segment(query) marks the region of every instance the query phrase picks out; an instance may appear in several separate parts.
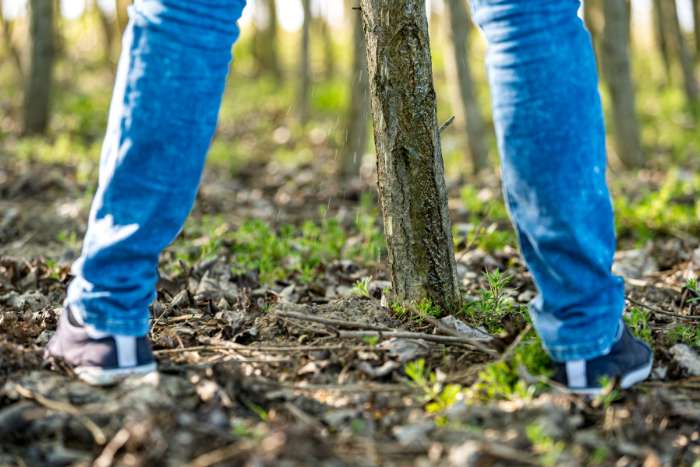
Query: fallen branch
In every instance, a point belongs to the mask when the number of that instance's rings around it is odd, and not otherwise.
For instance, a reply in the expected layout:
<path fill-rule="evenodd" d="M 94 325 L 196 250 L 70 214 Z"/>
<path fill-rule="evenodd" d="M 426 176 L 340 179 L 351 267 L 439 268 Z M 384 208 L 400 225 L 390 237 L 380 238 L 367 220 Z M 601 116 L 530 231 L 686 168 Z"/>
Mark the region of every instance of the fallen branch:
<path fill-rule="evenodd" d="M 275 314 L 282 317 L 307 321 L 314 322 L 338 328 L 364 330 L 387 331 L 392 331 L 392 329 L 386 326 L 380 325 L 373 325 L 362 323 L 329 318 L 324 318 L 297 312 L 276 310 Z"/>
<path fill-rule="evenodd" d="M 186 467 L 208 467 L 225 461 L 242 454 L 248 453 L 254 449 L 254 445 L 248 441 L 241 441 L 230 445 L 219 448 L 199 456 L 186 465 Z"/>
<path fill-rule="evenodd" d="M 503 353 L 498 361 L 507 361 L 511 356 L 517 346 L 521 343 L 524 338 L 532 329 L 532 325 L 528 324 L 513 341 Z"/>
<path fill-rule="evenodd" d="M 191 352 L 216 352 L 220 350 L 233 350 L 237 352 L 270 352 L 268 353 L 282 352 L 286 353 L 291 352 L 300 352 L 330 350 L 378 351 L 382 351 L 386 349 L 378 349 L 372 346 L 367 345 L 350 347 L 336 344 L 326 345 L 311 345 L 289 346 L 247 346 L 230 342 L 225 343 L 166 349 L 162 349 L 154 351 L 154 355 L 173 354 Z"/>
<path fill-rule="evenodd" d="M 327 319 L 296 312 L 276 311 L 275 313 L 282 318 L 299 320 L 319 323 L 332 328 L 332 334 L 341 337 L 361 338 L 366 337 L 375 337 L 380 338 L 389 337 L 413 339 L 420 339 L 447 344 L 460 344 L 465 345 L 493 356 L 498 356 L 498 352 L 485 346 L 481 343 L 482 339 L 470 338 L 462 336 L 444 336 L 415 332 L 394 330 L 384 326 L 375 326 L 362 323 L 332 319 Z M 345 327 L 347 329 L 356 329 L 353 331 L 345 331 L 336 329 Z"/>
<path fill-rule="evenodd" d="M 696 321 L 700 321 L 700 316 L 695 316 L 683 315 L 659 309 L 659 308 L 639 302 L 627 296 L 627 301 L 634 305 L 648 310 L 654 313 L 685 320 Z"/>
<path fill-rule="evenodd" d="M 455 116 L 453 115 L 444 123 L 443 123 L 439 129 L 439 133 L 441 133 L 445 130 L 454 122 L 455 118 Z"/>
<path fill-rule="evenodd" d="M 486 348 L 476 340 L 470 338 L 451 336 L 445 336 L 414 332 L 404 331 L 376 331 L 366 330 L 364 331 L 337 331 L 338 337 L 352 337 L 356 338 L 371 337 L 383 338 L 388 337 L 412 339 L 418 339 L 447 344 L 462 344 L 481 351 L 493 356 L 498 356 L 498 352 L 494 350 Z"/>
<path fill-rule="evenodd" d="M 17 384 L 14 388 L 20 396 L 26 399 L 33 400 L 48 409 L 56 412 L 65 413 L 75 417 L 80 421 L 91 434 L 96 444 L 103 445 L 106 443 L 106 437 L 102 429 L 89 418 L 82 414 L 78 408 L 68 403 L 49 399 L 29 389 Z"/>

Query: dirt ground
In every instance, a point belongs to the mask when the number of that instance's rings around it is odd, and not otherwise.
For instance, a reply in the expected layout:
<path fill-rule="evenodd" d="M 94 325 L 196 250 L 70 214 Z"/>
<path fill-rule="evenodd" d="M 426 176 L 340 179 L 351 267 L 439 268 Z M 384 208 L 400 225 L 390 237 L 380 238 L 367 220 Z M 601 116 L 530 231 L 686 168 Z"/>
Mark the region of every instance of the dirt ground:
<path fill-rule="evenodd" d="M 689 273 L 700 273 L 700 245 L 693 236 L 666 237 L 620 261 L 626 275 L 630 303 L 646 311 L 656 356 L 654 376 L 636 389 L 620 394 L 613 387 L 607 397 L 590 400 L 568 394 L 555 386 L 509 397 L 484 397 L 473 394 L 481 371 L 491 362 L 508 358 L 527 330 L 525 321 L 513 319 L 498 336 L 475 337 L 451 321 L 398 313 L 386 306 L 387 276 L 380 263 L 366 264 L 345 259 L 321 265 L 322 272 L 311 284 L 292 277 L 263 286 L 252 276 L 233 274 L 223 245 L 220 253 L 202 262 L 181 267 L 179 273 L 164 273 L 178 260 L 174 254 L 163 254 L 152 338 L 160 367 L 160 374 L 99 390 L 77 381 L 66 371 L 51 371 L 42 366 L 42 349 L 54 330 L 70 276 L 68 266 L 77 255 L 89 201 L 73 167 L 14 161 L 0 156 L 0 465 L 90 465 L 255 466 L 612 465 L 621 466 L 700 465 L 700 369 L 690 347 L 673 347 L 667 340 L 667 330 L 679 323 L 694 327 L 700 317 L 700 306 L 691 304 L 694 297 L 683 285 Z M 355 181 L 340 190 L 332 179 L 307 168 L 286 171 L 271 164 L 244 169 L 234 180 L 207 175 L 194 215 L 216 214 L 234 227 L 253 217 L 278 225 L 317 216 L 319 206 L 346 224 L 363 191 L 371 191 L 371 182 Z M 532 282 L 513 248 L 494 254 L 468 250 L 460 256 L 460 275 L 469 293 L 479 294 L 483 269 L 499 269 L 513 276 L 507 295 L 523 306 L 534 294 Z M 406 363 L 422 359 L 435 377 L 425 387 L 406 375 Z M 460 393 L 437 411 L 428 402 L 438 403 L 448 386 L 460 387 Z M 351 293 L 354 283 L 371 275 L 366 296 Z M 521 373 L 524 382 L 536 377 Z"/>

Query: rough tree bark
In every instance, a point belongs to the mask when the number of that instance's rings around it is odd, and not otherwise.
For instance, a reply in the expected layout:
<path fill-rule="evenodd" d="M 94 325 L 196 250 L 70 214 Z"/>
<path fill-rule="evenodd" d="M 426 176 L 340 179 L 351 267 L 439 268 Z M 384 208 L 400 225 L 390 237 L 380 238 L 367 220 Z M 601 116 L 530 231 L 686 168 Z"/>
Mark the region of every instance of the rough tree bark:
<path fill-rule="evenodd" d="M 24 96 L 24 134 L 40 134 L 45 132 L 48 126 L 50 114 L 50 101 L 56 36 L 54 29 L 54 2 L 45 0 L 31 0 L 29 17 L 30 25 L 30 54 L 29 67 Z"/>
<path fill-rule="evenodd" d="M 11 57 L 20 77 L 24 77 L 24 70 L 21 55 L 14 43 L 13 38 L 13 30 L 14 22 L 6 19 L 3 10 L 3 2 L 0 0 L 0 25 L 2 28 L 2 38 L 6 52 Z"/>
<path fill-rule="evenodd" d="M 674 1 L 663 1 L 663 13 L 673 45 L 673 49 L 680 64 L 683 78 L 684 89 L 688 103 L 693 104 L 697 103 L 698 99 L 698 84 L 694 72 L 693 61 L 681 29 L 676 2 Z"/>
<path fill-rule="evenodd" d="M 351 177 L 357 175 L 361 166 L 362 158 L 366 150 L 368 141 L 369 95 L 369 85 L 367 75 L 367 60 L 362 21 L 359 11 L 351 10 L 353 30 L 353 62 L 350 83 L 350 99 L 348 105 L 346 121 L 346 138 L 341 157 L 339 171 L 341 177 Z"/>
<path fill-rule="evenodd" d="M 302 38 L 300 50 L 299 67 L 298 76 L 299 82 L 299 86 L 297 98 L 297 108 L 299 120 L 302 124 L 306 124 L 308 120 L 309 116 L 311 78 L 310 61 L 310 30 L 312 18 L 310 0 L 302 0 L 304 14 L 304 18 L 302 28 Z"/>
<path fill-rule="evenodd" d="M 377 154 L 378 185 L 388 249 L 393 292 L 398 300 L 411 303 L 427 298 L 446 311 L 456 310 L 460 304 L 452 239 L 436 110 L 436 98 L 433 83 L 429 35 L 424 0 L 360 0 L 368 55 L 371 105 Z"/>
<path fill-rule="evenodd" d="M 629 12 L 625 0 L 604 0 L 603 7 L 605 22 L 602 38 L 602 65 L 604 77 L 610 93 L 612 104 L 614 130 L 614 136 L 618 157 L 626 167 L 638 167 L 644 164 L 644 157 L 641 147 L 640 136 L 635 103 L 635 92 L 631 74 L 629 52 Z"/>
<path fill-rule="evenodd" d="M 468 14 L 465 0 L 446 0 L 446 14 L 448 37 L 451 50 L 451 61 L 448 57 L 450 77 L 449 81 L 456 88 L 454 93 L 458 97 L 457 101 L 456 112 L 465 126 L 469 157 L 473 174 L 477 173 L 488 166 L 488 149 L 485 137 L 486 133 L 483 117 L 476 96 L 474 83 L 468 58 L 469 46 L 469 36 L 471 21 Z"/>

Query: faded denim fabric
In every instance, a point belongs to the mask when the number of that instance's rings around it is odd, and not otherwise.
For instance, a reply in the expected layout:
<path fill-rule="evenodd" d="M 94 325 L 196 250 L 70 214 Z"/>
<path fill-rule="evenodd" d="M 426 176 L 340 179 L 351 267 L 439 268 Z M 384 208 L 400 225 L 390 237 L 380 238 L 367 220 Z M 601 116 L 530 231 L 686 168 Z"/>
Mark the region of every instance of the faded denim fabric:
<path fill-rule="evenodd" d="M 624 301 L 623 282 L 610 272 L 615 240 L 612 209 L 605 178 L 606 166 L 604 123 L 598 90 L 596 66 L 590 39 L 577 15 L 579 0 L 472 0 L 474 15 L 490 42 L 488 61 L 497 134 L 502 157 L 505 196 L 518 233 L 522 252 L 541 292 L 531 306 L 534 323 L 554 360 L 589 359 L 607 352 L 615 338 Z M 231 46 L 239 34 L 235 23 L 244 8 L 245 0 L 140 0 L 133 7 L 121 57 L 101 163 L 99 188 L 94 200 L 81 258 L 74 265 L 75 278 L 69 288 L 67 304 L 81 311 L 86 323 L 103 332 L 140 336 L 149 332 L 149 304 L 154 300 L 159 252 L 176 237 L 193 203 L 216 120 L 229 65 Z"/>
<path fill-rule="evenodd" d="M 623 280 L 610 272 L 616 244 L 612 208 L 606 181 L 606 157 L 604 120 L 598 89 L 597 67 L 590 37 L 578 15 L 580 0 L 472 0 L 473 16 L 486 35 L 489 45 L 487 62 L 492 95 L 494 119 L 501 156 L 504 195 L 519 238 L 522 253 L 540 291 L 530 308 L 534 324 L 549 354 L 557 361 L 594 358 L 608 352 L 615 340 L 624 304 Z"/>
<path fill-rule="evenodd" d="M 159 253 L 176 237 L 192 207 L 198 187 L 207 151 L 215 130 L 219 108 L 231 60 L 231 48 L 240 33 L 236 24 L 245 5 L 245 0 L 137 0 L 130 10 L 130 22 L 126 32 L 112 100 L 109 122 L 101 156 L 99 185 L 93 203 L 81 257 L 72 267 L 75 278 L 69 287 L 66 303 L 83 314 L 85 322 L 98 330 L 116 334 L 142 336 L 148 332 L 150 323 L 148 306 L 154 300 Z"/>

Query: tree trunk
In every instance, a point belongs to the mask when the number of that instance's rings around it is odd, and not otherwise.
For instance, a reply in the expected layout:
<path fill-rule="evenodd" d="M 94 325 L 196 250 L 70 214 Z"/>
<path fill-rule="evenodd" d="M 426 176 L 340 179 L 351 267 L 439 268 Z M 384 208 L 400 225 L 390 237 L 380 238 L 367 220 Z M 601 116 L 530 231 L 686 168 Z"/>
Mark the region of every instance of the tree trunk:
<path fill-rule="evenodd" d="M 353 18 L 353 63 L 350 84 L 350 100 L 348 105 L 346 127 L 347 134 L 340 162 L 339 172 L 342 177 L 350 177 L 358 175 L 362 160 L 367 147 L 368 138 L 369 86 L 367 75 L 367 61 L 366 50 L 362 25 L 362 19 L 359 11 L 351 10 L 350 13 Z"/>
<path fill-rule="evenodd" d="M 698 99 L 698 86 L 694 72 L 693 62 L 682 32 L 679 20 L 676 1 L 663 1 L 664 15 L 667 21 L 668 29 L 673 43 L 674 51 L 680 63 L 683 77 L 684 89 L 688 103 L 695 104 Z"/>
<path fill-rule="evenodd" d="M 0 0 L 0 25 L 2 28 L 2 38 L 6 52 L 12 59 L 21 79 L 24 75 L 24 71 L 20 52 L 15 45 L 12 36 L 14 22 L 6 19 L 3 10 L 3 1 Z"/>
<path fill-rule="evenodd" d="M 600 38 L 604 21 L 603 14 L 601 10 L 601 0 L 584 0 L 584 18 L 586 26 L 591 35 L 593 43 L 597 53 L 600 53 Z"/>
<path fill-rule="evenodd" d="M 274 76 L 276 81 L 280 84 L 283 80 L 283 73 L 278 52 L 278 17 L 276 0 L 267 0 L 269 17 L 267 36 L 270 44 L 270 67 Z"/>
<path fill-rule="evenodd" d="M 461 300 L 455 272 L 455 263 L 436 110 L 436 98 L 433 84 L 430 45 L 424 0 L 360 0 L 367 48 L 371 104 L 377 153 L 378 186 L 388 247 L 389 265 L 395 298 L 405 303 L 417 302 L 427 298 L 445 311 L 458 310 Z"/>
<path fill-rule="evenodd" d="M 126 27 L 128 22 L 128 8 L 131 3 L 131 0 L 116 0 L 116 21 L 119 35 L 121 35 Z"/>
<path fill-rule="evenodd" d="M 310 0 L 302 0 L 304 15 L 302 30 L 302 38 L 300 50 L 299 69 L 298 75 L 299 83 L 299 87 L 297 99 L 298 116 L 301 123 L 304 124 L 308 123 L 309 115 L 311 78 L 310 61 L 310 28 L 312 19 L 311 12 Z"/>
<path fill-rule="evenodd" d="M 700 60 L 700 0 L 692 0 L 693 13 L 694 23 L 694 29 L 695 51 L 695 55 L 696 61 Z"/>
<path fill-rule="evenodd" d="M 468 58 L 470 23 L 465 0 L 446 0 L 446 16 L 448 23 L 449 39 L 452 55 L 448 60 L 451 77 L 448 81 L 457 88 L 455 93 L 458 97 L 456 111 L 466 128 L 466 135 L 472 171 L 475 174 L 488 166 L 488 147 L 485 139 L 486 133 L 484 122 L 476 96 L 475 88 Z"/>
<path fill-rule="evenodd" d="M 603 72 L 610 94 L 612 104 L 614 128 L 614 138 L 619 159 L 628 167 L 638 167 L 644 164 L 644 157 L 641 147 L 640 136 L 635 103 L 635 92 L 631 76 L 629 53 L 629 28 L 628 11 L 625 0 L 605 0 L 603 4 L 605 19 L 602 41 L 602 64 Z"/>
<path fill-rule="evenodd" d="M 664 65 L 666 78 L 668 83 L 672 83 L 671 61 L 670 56 L 668 31 L 667 31 L 663 5 L 664 0 L 653 0 L 653 17 L 655 28 L 655 37 Z"/>
<path fill-rule="evenodd" d="M 103 59 L 109 63 L 114 63 L 114 41 L 116 33 L 116 28 L 115 19 L 110 17 L 100 6 L 98 0 L 93 0 L 92 7 L 95 14 L 96 14 L 99 21 L 103 38 Z"/>
<path fill-rule="evenodd" d="M 315 20 L 317 27 L 317 29 L 323 45 L 323 76 L 325 80 L 329 80 L 333 78 L 336 66 L 335 59 L 335 55 L 333 47 L 333 37 L 331 29 L 325 17 L 320 14 Z"/>
<path fill-rule="evenodd" d="M 275 0 L 260 0 L 255 3 L 257 17 L 255 23 L 255 33 L 253 39 L 253 55 L 256 61 L 258 74 L 271 74 L 278 83 L 282 81 L 282 74 L 278 56 L 277 39 L 278 26 L 276 4 Z"/>
<path fill-rule="evenodd" d="M 54 28 L 54 2 L 45 0 L 31 0 L 29 17 L 30 25 L 30 57 L 28 77 L 26 84 L 24 99 L 24 134 L 40 134 L 45 132 L 48 126 L 50 114 L 50 96 L 52 84 L 52 76 L 54 56 L 54 42 L 56 38 Z"/>

